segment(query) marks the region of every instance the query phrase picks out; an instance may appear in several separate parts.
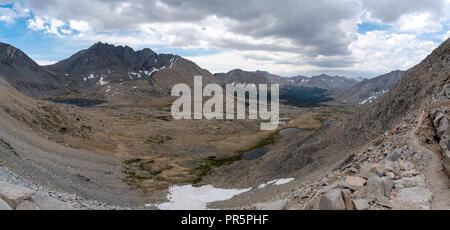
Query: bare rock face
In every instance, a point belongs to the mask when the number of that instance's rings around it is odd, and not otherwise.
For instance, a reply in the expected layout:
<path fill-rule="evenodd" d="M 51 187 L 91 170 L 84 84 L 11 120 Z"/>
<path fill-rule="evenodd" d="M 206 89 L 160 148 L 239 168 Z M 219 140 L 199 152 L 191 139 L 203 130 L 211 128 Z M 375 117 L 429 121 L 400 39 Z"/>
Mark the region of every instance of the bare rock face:
<path fill-rule="evenodd" d="M 356 199 L 353 201 L 355 206 L 356 210 L 362 211 L 363 210 L 369 210 L 370 206 L 368 201 L 365 199 Z"/>
<path fill-rule="evenodd" d="M 322 196 L 319 203 L 319 209 L 322 210 L 345 210 L 346 208 L 341 192 L 341 190 L 337 189 L 333 189 Z"/>
<path fill-rule="evenodd" d="M 35 205 L 44 210 L 74 210 L 74 207 L 65 203 L 50 197 L 46 194 L 42 193 L 36 193 L 32 195 L 32 200 L 34 201 Z"/>
<path fill-rule="evenodd" d="M 0 182 L 0 210 L 74 210 L 75 208 L 68 204 L 50 197 L 46 194 L 34 191 L 24 187 L 1 181 Z"/>
<path fill-rule="evenodd" d="M 7 203 L 1 199 L 0 200 L 0 210 L 14 210 L 7 204 L 9 203 Z"/>
<path fill-rule="evenodd" d="M 39 206 L 32 202 L 28 201 L 25 201 L 21 203 L 16 207 L 16 210 L 41 210 L 41 208 Z"/>
<path fill-rule="evenodd" d="M 368 181 L 360 177 L 351 176 L 347 176 L 345 181 L 344 183 L 344 187 L 348 188 L 352 190 L 358 190 L 364 186 L 366 183 Z"/>
<path fill-rule="evenodd" d="M 369 80 L 367 79 L 347 89 L 342 91 L 338 91 L 331 96 L 342 103 L 357 105 L 360 104 L 367 104 L 372 102 L 381 97 L 393 87 L 395 83 L 401 79 L 406 72 L 397 70 L 377 77 Z"/>
<path fill-rule="evenodd" d="M 441 147 L 443 163 L 443 166 L 450 178 L 450 117 L 449 113 L 450 107 L 450 79 L 446 84 L 433 95 L 429 116 L 432 121 L 434 127 L 436 131 L 436 134 L 439 139 L 439 143 Z"/>
<path fill-rule="evenodd" d="M 397 197 L 392 201 L 393 205 L 393 209 L 403 209 L 422 210 L 426 210 L 430 209 L 432 197 L 432 195 L 429 190 L 425 187 L 421 186 L 415 186 L 413 187 L 409 187 L 401 189 L 396 193 Z"/>
<path fill-rule="evenodd" d="M 254 204 L 254 208 L 257 210 L 285 210 L 288 204 L 288 201 L 286 200 L 275 200 L 277 201 L 273 201 L 264 203 L 260 203 Z"/>
<path fill-rule="evenodd" d="M 67 92 L 66 86 L 70 85 L 72 83 L 62 75 L 59 75 L 51 72 L 40 66 L 20 50 L 15 47 L 4 43 L 0 43 L 0 77 L 6 80 L 10 84 L 22 93 L 34 97 L 45 97 L 57 95 Z"/>
<path fill-rule="evenodd" d="M 15 207 L 21 203 L 22 202 L 28 200 L 30 200 L 33 193 L 33 191 L 24 187 L 15 185 L 8 183 L 0 181 L 0 197 L 3 201 L 8 203 L 11 207 Z"/>

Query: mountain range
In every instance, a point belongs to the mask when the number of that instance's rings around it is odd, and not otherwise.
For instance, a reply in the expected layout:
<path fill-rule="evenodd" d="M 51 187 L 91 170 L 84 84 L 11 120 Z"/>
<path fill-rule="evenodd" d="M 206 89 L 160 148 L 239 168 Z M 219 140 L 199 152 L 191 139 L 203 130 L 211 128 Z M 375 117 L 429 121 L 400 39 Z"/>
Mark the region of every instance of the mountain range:
<path fill-rule="evenodd" d="M 369 80 L 364 80 L 338 76 L 330 76 L 325 74 L 309 77 L 304 76 L 284 77 L 264 71 L 246 71 L 237 69 L 224 73 L 211 74 L 208 70 L 202 68 L 193 62 L 173 54 L 158 54 L 148 48 L 136 51 L 127 46 L 116 46 L 99 42 L 87 49 L 79 52 L 64 60 L 48 66 L 40 66 L 19 49 L 4 43 L 0 43 L 0 73 L 10 84 L 21 92 L 27 95 L 40 98 L 82 98 L 108 101 L 118 103 L 129 103 L 154 97 L 168 96 L 173 85 L 181 83 L 193 86 L 193 76 L 198 75 L 203 76 L 203 84 L 213 83 L 226 84 L 234 83 L 253 84 L 280 84 L 280 98 L 289 103 L 300 105 L 310 105 L 331 100 L 348 104 L 362 104 L 374 101 L 379 96 L 391 88 L 404 72 L 397 71 Z"/>

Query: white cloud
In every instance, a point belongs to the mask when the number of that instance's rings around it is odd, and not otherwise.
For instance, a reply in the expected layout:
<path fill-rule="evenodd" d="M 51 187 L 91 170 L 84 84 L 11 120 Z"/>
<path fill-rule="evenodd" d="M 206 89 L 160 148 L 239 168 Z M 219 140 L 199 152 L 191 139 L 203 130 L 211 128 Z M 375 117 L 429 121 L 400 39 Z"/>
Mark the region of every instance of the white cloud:
<path fill-rule="evenodd" d="M 12 8 L 0 8 L 0 21 L 4 21 L 11 24 L 12 23 L 14 23 L 16 19 L 26 17 L 28 17 L 30 12 L 28 9 L 21 7 L 23 6 L 19 3 L 14 3 Z"/>
<path fill-rule="evenodd" d="M 429 41 L 419 40 L 416 35 L 408 34 L 393 34 L 383 31 L 371 31 L 363 35 L 359 34 L 357 39 L 350 46 L 352 52 L 356 60 L 360 60 L 350 69 L 371 72 L 382 73 L 397 69 L 407 70 L 417 64 L 427 56 L 439 44 Z"/>
<path fill-rule="evenodd" d="M 443 27 L 438 19 L 434 18 L 433 17 L 430 13 L 420 13 L 416 14 L 413 14 L 403 15 L 399 20 L 397 23 L 401 31 L 417 33 L 432 33 L 442 31 Z"/>
<path fill-rule="evenodd" d="M 199 57 L 188 57 L 203 67 L 215 72 L 239 68 L 250 70 L 266 70 L 279 74 L 290 75 L 295 73 L 325 71 L 352 71 L 381 73 L 395 69 L 406 69 L 417 63 L 438 44 L 418 39 L 418 34 L 433 33 L 434 38 L 443 39 L 449 36 L 448 32 L 443 30 L 449 25 L 450 0 L 431 0 L 427 1 L 415 0 L 345 0 L 337 2 L 330 0 L 287 0 L 282 2 L 271 0 L 250 0 L 242 2 L 238 0 L 194 1 L 188 3 L 178 0 L 81 0 L 77 1 L 35 0 L 24 0 L 24 5 L 18 4 L 20 8 L 27 7 L 32 10 L 34 16 L 28 20 L 28 27 L 33 30 L 84 43 L 101 41 L 119 45 L 127 45 L 136 48 L 161 46 L 186 49 L 209 49 L 222 50 L 218 54 Z M 383 32 L 373 31 L 362 35 L 357 33 L 358 23 L 375 21 L 381 25 L 391 25 L 392 29 Z M 0 12 L 0 20 L 14 21 L 12 16 Z M 14 10 L 0 8 L 4 12 Z"/>
<path fill-rule="evenodd" d="M 55 35 L 61 38 L 65 35 L 73 33 L 72 32 L 65 28 L 65 23 L 60 20 L 46 16 L 42 18 L 37 16 L 32 19 L 28 19 L 28 28 L 29 28 L 35 31 L 43 31 L 46 33 Z"/>

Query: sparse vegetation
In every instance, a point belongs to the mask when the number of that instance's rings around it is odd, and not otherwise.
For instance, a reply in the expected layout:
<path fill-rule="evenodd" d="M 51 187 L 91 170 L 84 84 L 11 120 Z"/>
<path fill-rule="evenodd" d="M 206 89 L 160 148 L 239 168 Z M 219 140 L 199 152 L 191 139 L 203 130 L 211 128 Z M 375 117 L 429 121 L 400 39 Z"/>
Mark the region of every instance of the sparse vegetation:
<path fill-rule="evenodd" d="M 157 176 L 163 172 L 163 171 L 168 170 L 172 168 L 173 167 L 169 166 L 163 169 L 158 169 L 160 168 L 155 169 L 151 166 L 156 162 L 153 160 L 146 160 L 139 158 L 134 158 L 136 159 L 131 159 L 123 161 L 125 170 L 123 172 L 126 176 L 125 181 L 130 184 L 132 184 L 142 180 L 154 179 L 158 179 Z"/>
<path fill-rule="evenodd" d="M 155 136 L 153 136 L 149 138 L 144 142 L 147 144 L 157 144 L 161 145 L 166 143 L 172 140 L 173 140 L 173 138 L 169 136 L 165 136 L 157 135 Z"/>
<path fill-rule="evenodd" d="M 155 119 L 166 121 L 171 121 L 172 119 L 172 117 L 170 116 L 156 116 Z"/>
<path fill-rule="evenodd" d="M 197 177 L 193 179 L 193 184 L 201 182 L 201 178 L 207 175 L 216 168 L 223 167 L 221 166 L 233 164 L 233 162 L 241 160 L 241 154 L 236 155 L 227 157 L 219 158 L 215 156 L 211 156 L 206 158 L 201 159 L 192 161 L 193 169 L 189 172 L 191 173 L 188 174 L 193 175 Z"/>

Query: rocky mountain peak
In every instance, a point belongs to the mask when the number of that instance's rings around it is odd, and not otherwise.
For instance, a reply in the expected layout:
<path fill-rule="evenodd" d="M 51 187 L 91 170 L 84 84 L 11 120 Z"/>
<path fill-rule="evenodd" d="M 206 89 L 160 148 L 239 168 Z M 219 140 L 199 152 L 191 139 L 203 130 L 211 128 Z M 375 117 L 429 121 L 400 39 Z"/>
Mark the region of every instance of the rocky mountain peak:
<path fill-rule="evenodd" d="M 5 43 L 0 43 L 0 60 L 1 64 L 12 65 L 25 66 L 29 66 L 35 68 L 38 66 L 35 62 L 19 49 L 15 47 Z"/>

